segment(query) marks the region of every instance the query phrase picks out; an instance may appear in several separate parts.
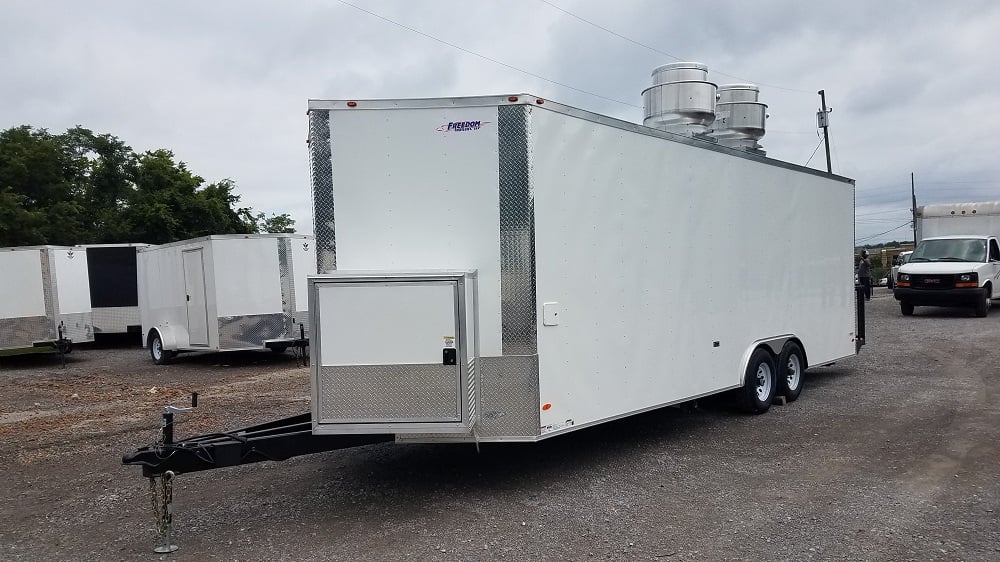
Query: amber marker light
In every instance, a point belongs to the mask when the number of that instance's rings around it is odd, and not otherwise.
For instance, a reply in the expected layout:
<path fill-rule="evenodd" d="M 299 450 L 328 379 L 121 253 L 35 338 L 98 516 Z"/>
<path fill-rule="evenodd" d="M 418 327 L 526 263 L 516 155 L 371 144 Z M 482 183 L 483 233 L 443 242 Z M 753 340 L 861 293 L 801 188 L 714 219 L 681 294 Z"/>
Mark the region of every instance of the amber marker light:
<path fill-rule="evenodd" d="M 508 101 L 513 103 L 518 101 L 518 97 L 516 96 L 510 96 L 509 98 L 508 96 Z"/>
<path fill-rule="evenodd" d="M 357 102 L 355 101 L 348 101 L 346 105 L 352 108 L 357 106 Z"/>
<path fill-rule="evenodd" d="M 540 99 L 536 99 L 535 103 L 539 105 L 543 104 L 544 103 L 544 99 L 538 98 Z"/>
<path fill-rule="evenodd" d="M 977 288 L 978 286 L 978 282 L 956 282 L 955 285 L 956 288 Z"/>
<path fill-rule="evenodd" d="M 551 403 L 546 403 L 542 405 L 541 409 L 544 411 L 551 409 L 552 405 Z"/>

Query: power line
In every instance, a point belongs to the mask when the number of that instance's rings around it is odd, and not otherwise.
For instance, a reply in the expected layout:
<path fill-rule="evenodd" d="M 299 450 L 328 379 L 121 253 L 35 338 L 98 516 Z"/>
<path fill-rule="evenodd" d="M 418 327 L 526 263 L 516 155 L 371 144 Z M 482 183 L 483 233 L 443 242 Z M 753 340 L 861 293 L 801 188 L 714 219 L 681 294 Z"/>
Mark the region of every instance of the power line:
<path fill-rule="evenodd" d="M 855 240 L 855 244 L 858 244 L 860 242 L 864 242 L 878 237 L 892 232 L 900 229 L 904 227 L 909 227 L 912 222 L 908 221 L 904 223 L 884 232 L 873 235 Z"/>
<path fill-rule="evenodd" d="M 582 17 L 559 6 L 558 6 L 547 0 L 540 0 L 541 2 L 578 20 L 608 33 L 629 42 L 678 61 L 684 60 L 682 58 L 646 44 L 635 40 L 614 31 Z M 785 87 L 759 82 L 753 82 L 757 85 L 787 91 L 808 94 L 813 94 L 813 92 L 799 89 Z M 751 80 L 716 70 L 711 72 L 745 82 L 751 82 Z"/>
<path fill-rule="evenodd" d="M 556 81 L 487 56 L 444 40 L 424 32 L 408 26 L 344 0 L 336 0 L 340 3 L 402 28 L 430 39 L 463 52 L 504 67 L 544 81 L 553 84 L 581 93 L 612 102 L 635 108 L 642 108 L 630 103 L 598 94 Z"/>
<path fill-rule="evenodd" d="M 818 149 L 823 143 L 823 139 L 821 139 L 812 153 L 809 158 L 804 165 L 805 166 L 807 167 L 812 158 L 813 158 L 818 150 Z"/>

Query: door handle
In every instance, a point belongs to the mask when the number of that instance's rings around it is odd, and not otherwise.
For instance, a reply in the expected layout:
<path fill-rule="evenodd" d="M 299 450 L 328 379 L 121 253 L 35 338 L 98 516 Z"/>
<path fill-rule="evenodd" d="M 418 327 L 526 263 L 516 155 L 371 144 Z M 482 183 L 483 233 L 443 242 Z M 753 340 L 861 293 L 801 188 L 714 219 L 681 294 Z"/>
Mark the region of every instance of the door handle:
<path fill-rule="evenodd" d="M 186 295 L 186 298 L 187 302 L 190 302 L 190 295 Z"/>

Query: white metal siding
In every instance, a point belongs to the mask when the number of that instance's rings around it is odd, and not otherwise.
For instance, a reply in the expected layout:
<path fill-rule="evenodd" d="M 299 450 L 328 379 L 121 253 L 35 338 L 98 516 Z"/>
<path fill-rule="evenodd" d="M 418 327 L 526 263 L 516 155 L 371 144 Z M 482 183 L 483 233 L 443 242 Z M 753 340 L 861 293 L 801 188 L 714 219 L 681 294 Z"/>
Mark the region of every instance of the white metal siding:
<path fill-rule="evenodd" d="M 222 317 L 282 313 L 280 276 L 276 238 L 249 238 L 212 240 L 215 302 L 217 316 Z"/>
<path fill-rule="evenodd" d="M 308 311 L 308 291 L 307 276 L 317 274 L 317 268 L 316 247 L 315 240 L 310 238 L 293 238 L 291 242 L 292 276 L 295 298 L 293 305 L 294 311 L 299 312 Z"/>
<path fill-rule="evenodd" d="M 455 338 L 455 345 L 465 345 L 458 341 L 455 283 L 449 282 L 411 284 L 397 282 L 393 283 L 371 283 L 362 285 L 334 284 L 319 286 L 317 298 L 320 305 L 320 347 L 322 354 L 321 366 L 336 365 L 441 364 L 445 337 Z"/>
<path fill-rule="evenodd" d="M 50 258 L 54 265 L 55 277 L 54 281 L 58 295 L 58 313 L 62 315 L 67 314 L 89 313 L 92 311 L 91 306 L 90 291 L 86 251 L 81 249 L 51 249 Z"/>
<path fill-rule="evenodd" d="M 553 405 L 541 414 L 541 424 L 587 423 L 737 385 L 744 351 L 757 339 L 791 333 L 801 337 L 812 365 L 854 353 L 853 232 L 853 187 L 849 184 L 630 132 L 537 108 L 532 115 L 532 156 L 535 211 L 540 402 Z M 545 302 L 559 302 L 559 326 L 542 326 L 541 313 Z"/>
<path fill-rule="evenodd" d="M 175 331 L 178 347 L 183 348 L 188 345 L 184 273 L 181 255 L 182 249 L 193 248 L 202 246 L 173 246 L 143 251 L 137 254 L 137 267 L 139 282 L 139 290 L 140 316 L 144 332 L 143 344 L 145 344 L 145 335 L 155 326 L 170 325 Z"/>
<path fill-rule="evenodd" d="M 41 267 L 40 250 L 33 250 L 0 251 L 0 312 L 0 318 L 40 317 L 46 315 Z"/>
<path fill-rule="evenodd" d="M 330 117 L 336 230 L 337 268 L 348 270 L 479 269 L 479 307 L 481 350 L 482 355 L 501 355 L 499 224 L 496 107 L 380 110 L 377 120 L 366 110 L 332 112 Z M 480 121 L 480 129 L 447 132 L 448 122 Z"/>

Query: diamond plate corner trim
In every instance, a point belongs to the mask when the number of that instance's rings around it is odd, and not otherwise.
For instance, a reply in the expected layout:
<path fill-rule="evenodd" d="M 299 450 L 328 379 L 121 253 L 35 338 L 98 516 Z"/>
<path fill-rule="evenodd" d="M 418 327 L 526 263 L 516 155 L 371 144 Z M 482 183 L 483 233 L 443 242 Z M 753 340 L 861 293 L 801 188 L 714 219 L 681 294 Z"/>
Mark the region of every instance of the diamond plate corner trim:
<path fill-rule="evenodd" d="M 334 201 L 330 120 L 330 111 L 313 109 L 309 113 L 309 141 L 310 171 L 312 188 L 313 218 L 318 274 L 336 270 L 336 247 Z"/>
<path fill-rule="evenodd" d="M 55 277 L 52 270 L 53 265 L 50 254 L 50 250 L 46 249 L 39 250 L 41 265 L 42 277 L 43 297 L 46 316 L 50 319 L 48 328 L 47 339 L 54 340 L 58 338 L 58 294 L 56 288 Z"/>
<path fill-rule="evenodd" d="M 527 107 L 519 105 L 498 107 L 499 206 L 501 269 L 502 355 L 529 355 L 537 353 L 536 312 L 534 207 L 530 165 L 530 142 L 528 126 Z"/>
<path fill-rule="evenodd" d="M 279 238 L 277 247 L 280 287 L 282 303 L 282 308 L 285 318 L 286 334 L 294 334 L 292 322 L 294 302 L 294 296 L 292 286 L 292 276 L 290 242 L 290 238 Z"/>
<path fill-rule="evenodd" d="M 460 373 L 454 366 L 431 364 L 400 364 L 393 365 L 323 366 L 319 368 L 319 423 L 394 423 L 417 422 L 461 422 L 459 386 Z"/>
<path fill-rule="evenodd" d="M 244 349 L 254 347 L 264 347 L 265 340 L 280 339 L 286 338 L 285 331 L 285 315 L 281 313 L 250 315 L 223 317 L 218 317 L 219 341 L 219 350 Z"/>
<path fill-rule="evenodd" d="M 480 408 L 480 421 L 477 427 L 477 434 L 482 437 L 535 437 L 540 435 L 539 389 L 538 380 L 538 355 L 511 356 L 498 357 L 480 357 L 477 362 L 481 393 Z"/>
<path fill-rule="evenodd" d="M 477 387 L 478 383 L 477 378 L 477 373 L 476 358 L 474 357 L 468 360 L 467 369 L 467 392 L 469 415 L 468 419 L 473 424 L 477 423 L 477 419 L 478 411 L 477 407 L 478 397 Z"/>

